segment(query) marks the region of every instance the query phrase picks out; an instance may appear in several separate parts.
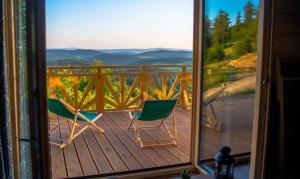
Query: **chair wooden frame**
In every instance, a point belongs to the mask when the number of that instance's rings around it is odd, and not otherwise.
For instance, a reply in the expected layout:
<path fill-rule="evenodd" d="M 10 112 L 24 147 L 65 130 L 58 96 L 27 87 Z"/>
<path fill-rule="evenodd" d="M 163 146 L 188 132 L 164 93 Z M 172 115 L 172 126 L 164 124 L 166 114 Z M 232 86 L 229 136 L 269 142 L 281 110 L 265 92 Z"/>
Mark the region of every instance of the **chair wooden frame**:
<path fill-rule="evenodd" d="M 203 118 L 204 116 L 207 120 L 205 124 L 204 122 L 204 126 L 206 126 L 208 128 L 218 131 L 222 131 L 222 122 L 219 120 L 218 119 L 213 105 L 212 102 L 218 98 L 221 94 L 224 96 L 224 93 L 226 85 L 225 83 L 224 85 L 222 85 L 220 89 L 215 92 L 211 95 L 204 98 L 204 108 L 205 108 L 209 107 L 212 113 L 212 117 L 209 117 L 204 111 L 203 114 Z"/>
<path fill-rule="evenodd" d="M 49 130 L 49 138 L 52 139 L 61 141 L 61 143 L 51 142 L 49 142 L 50 144 L 58 146 L 62 149 L 69 144 L 71 144 L 73 140 L 90 127 L 92 127 L 94 128 L 101 133 L 104 133 L 104 131 L 101 127 L 96 124 L 96 121 L 102 117 L 103 113 L 98 114 L 93 120 L 90 120 L 80 112 L 80 110 L 74 108 L 63 100 L 62 99 L 58 99 L 70 112 L 74 114 L 74 116 L 73 120 L 65 118 L 63 121 L 59 122 L 56 126 Z M 71 131 L 68 138 L 67 139 L 63 139 L 57 138 L 50 136 L 53 131 L 59 127 L 64 123 L 67 123 L 65 122 L 70 122 L 72 125 Z M 85 125 L 80 125 L 81 121 L 77 119 L 79 117 L 85 121 L 83 122 L 87 122 L 87 124 Z M 74 131 L 78 128 L 79 128 L 79 131 L 77 132 Z"/>
<path fill-rule="evenodd" d="M 139 121 L 137 120 L 137 116 L 138 112 L 143 109 L 142 108 L 147 98 L 147 94 L 143 92 L 143 96 L 137 108 L 134 112 L 133 116 L 130 111 L 128 111 L 130 116 L 130 123 L 128 127 L 128 130 L 134 130 L 136 142 L 139 143 L 141 148 L 157 146 L 175 145 L 176 146 L 177 145 L 176 141 L 177 137 L 177 132 L 176 123 L 175 112 L 173 108 L 172 114 L 173 134 L 172 133 L 165 122 L 167 118 L 159 119 L 160 123 L 158 125 L 154 126 L 146 126 L 140 127 L 139 123 L 144 121 Z M 164 139 L 143 140 L 140 134 L 140 130 L 151 130 L 155 129 L 158 130 L 163 126 L 167 133 L 168 133 L 168 137 L 161 137 Z M 145 144 L 147 143 L 154 143 L 152 144 Z"/>

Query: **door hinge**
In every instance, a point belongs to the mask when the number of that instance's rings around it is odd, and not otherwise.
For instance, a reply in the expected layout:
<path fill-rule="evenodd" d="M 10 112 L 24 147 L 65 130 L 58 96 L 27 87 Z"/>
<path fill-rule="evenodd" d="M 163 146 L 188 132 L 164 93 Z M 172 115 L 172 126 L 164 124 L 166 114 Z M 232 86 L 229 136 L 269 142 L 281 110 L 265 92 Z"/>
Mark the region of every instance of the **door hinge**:
<path fill-rule="evenodd" d="M 23 142 L 27 142 L 31 143 L 36 144 L 36 140 L 35 139 L 27 138 L 19 138 L 19 141 Z"/>
<path fill-rule="evenodd" d="M 263 85 L 264 85 L 268 84 L 269 80 L 269 76 L 268 75 L 263 79 L 262 84 Z"/>

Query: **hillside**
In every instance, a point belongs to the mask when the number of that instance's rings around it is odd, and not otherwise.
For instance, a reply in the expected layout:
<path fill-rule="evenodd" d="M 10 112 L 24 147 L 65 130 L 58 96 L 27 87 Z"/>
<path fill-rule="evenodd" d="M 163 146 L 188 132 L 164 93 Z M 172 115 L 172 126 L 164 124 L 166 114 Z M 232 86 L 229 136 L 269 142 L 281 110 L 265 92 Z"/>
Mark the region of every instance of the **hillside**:
<path fill-rule="evenodd" d="M 240 57 L 237 59 L 231 60 L 228 64 L 228 65 L 238 68 L 242 68 L 255 69 L 256 67 L 257 60 L 257 56 L 256 53 L 251 53 L 244 55 Z"/>
<path fill-rule="evenodd" d="M 67 66 L 71 65 L 76 66 L 85 66 L 94 64 L 95 60 L 100 61 L 107 65 L 140 65 L 163 64 L 192 64 L 192 50 L 162 49 L 123 49 L 99 50 L 77 49 L 47 49 L 47 66 Z"/>

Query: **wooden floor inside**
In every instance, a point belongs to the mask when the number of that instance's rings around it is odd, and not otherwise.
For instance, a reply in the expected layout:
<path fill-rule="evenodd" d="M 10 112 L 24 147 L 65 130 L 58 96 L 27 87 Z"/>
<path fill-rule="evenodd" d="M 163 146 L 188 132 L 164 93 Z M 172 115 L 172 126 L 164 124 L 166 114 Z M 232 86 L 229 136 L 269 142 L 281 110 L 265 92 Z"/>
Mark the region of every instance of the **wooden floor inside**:
<path fill-rule="evenodd" d="M 176 114 L 178 135 L 177 146 L 154 147 L 142 149 L 136 144 L 133 131 L 128 131 L 127 129 L 129 122 L 129 115 L 127 111 L 106 112 L 101 119 L 97 122 L 105 131 L 104 135 L 92 129 L 87 130 L 76 138 L 73 142 L 62 150 L 59 147 L 51 145 L 51 163 L 52 177 L 57 178 L 74 177 L 135 170 L 165 166 L 186 163 L 190 162 L 191 116 L 191 111 L 182 109 L 176 109 Z M 218 118 L 222 119 L 224 123 L 224 131 L 220 132 L 205 128 L 202 135 L 203 141 L 201 148 L 201 155 L 204 159 L 213 157 L 221 144 L 229 144 L 233 149 L 234 153 L 250 152 L 251 142 L 252 120 L 252 109 L 249 111 L 249 107 L 253 107 L 253 96 L 235 99 L 231 99 L 226 103 L 227 100 L 214 101 Z M 61 138 L 66 138 L 70 131 L 70 125 L 66 124 L 54 131 L 53 136 Z M 164 134 L 162 130 L 156 131 L 151 130 L 140 133 L 145 139 L 159 138 Z M 59 122 L 62 118 L 49 113 L 50 123 L 50 128 Z M 228 118 L 228 114 L 224 113 L 225 108 L 220 107 L 227 104 L 226 109 L 232 107 L 232 118 Z M 240 107 L 242 102 L 244 106 L 249 112 L 241 112 Z M 168 118 L 168 124 L 171 129 L 171 120 Z M 239 115 L 243 115 L 242 119 Z"/>

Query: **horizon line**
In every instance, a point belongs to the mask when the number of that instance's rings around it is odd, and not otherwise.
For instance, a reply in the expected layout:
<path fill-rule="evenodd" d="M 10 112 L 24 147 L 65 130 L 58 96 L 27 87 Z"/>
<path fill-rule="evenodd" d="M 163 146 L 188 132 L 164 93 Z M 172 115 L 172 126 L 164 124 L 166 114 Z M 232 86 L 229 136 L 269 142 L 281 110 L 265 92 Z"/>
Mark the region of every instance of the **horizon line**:
<path fill-rule="evenodd" d="M 191 48 L 172 48 L 162 47 L 158 47 L 142 48 L 88 48 L 72 47 L 64 47 L 52 48 L 48 48 L 46 47 L 47 50 L 56 49 L 74 50 L 78 49 L 85 50 L 123 50 L 134 49 L 138 50 L 151 49 L 173 49 L 188 50 L 194 50 Z"/>

